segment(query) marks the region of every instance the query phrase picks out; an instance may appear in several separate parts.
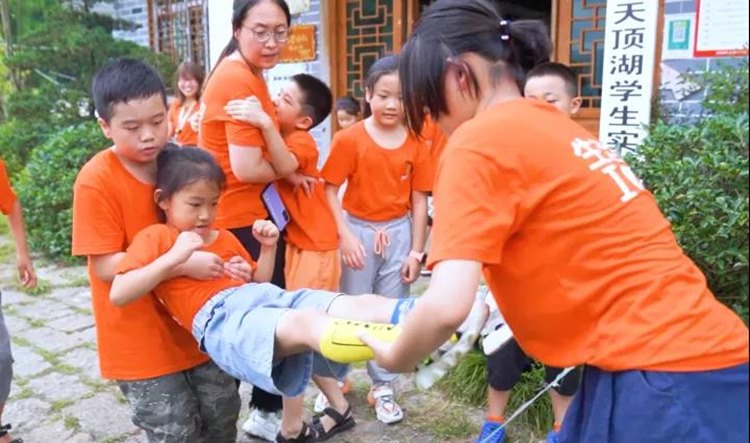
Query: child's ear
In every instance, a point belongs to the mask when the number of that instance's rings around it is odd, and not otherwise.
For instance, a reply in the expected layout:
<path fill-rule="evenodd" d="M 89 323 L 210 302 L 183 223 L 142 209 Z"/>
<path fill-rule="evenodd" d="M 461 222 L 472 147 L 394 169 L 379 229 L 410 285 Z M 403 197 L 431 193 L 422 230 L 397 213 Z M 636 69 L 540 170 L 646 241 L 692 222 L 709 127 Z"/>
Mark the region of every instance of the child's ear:
<path fill-rule="evenodd" d="M 111 128 L 109 124 L 103 119 L 101 117 L 97 117 L 97 122 L 103 133 L 106 138 L 111 139 Z"/>
<path fill-rule="evenodd" d="M 368 103 L 370 103 L 372 96 L 372 91 L 368 88 L 366 88 L 365 93 L 365 101 Z"/>
<path fill-rule="evenodd" d="M 580 96 L 573 98 L 571 101 L 570 110 L 570 114 L 573 115 L 577 114 L 581 107 L 582 103 L 582 98 Z"/>
<path fill-rule="evenodd" d="M 313 124 L 313 120 L 310 116 L 302 115 L 304 116 L 299 116 L 296 120 L 295 125 L 296 129 L 307 131 L 311 128 Z"/>
<path fill-rule="evenodd" d="M 157 205 L 162 211 L 166 210 L 166 199 L 163 198 L 163 192 L 162 190 L 157 188 L 154 192 L 154 200 Z"/>

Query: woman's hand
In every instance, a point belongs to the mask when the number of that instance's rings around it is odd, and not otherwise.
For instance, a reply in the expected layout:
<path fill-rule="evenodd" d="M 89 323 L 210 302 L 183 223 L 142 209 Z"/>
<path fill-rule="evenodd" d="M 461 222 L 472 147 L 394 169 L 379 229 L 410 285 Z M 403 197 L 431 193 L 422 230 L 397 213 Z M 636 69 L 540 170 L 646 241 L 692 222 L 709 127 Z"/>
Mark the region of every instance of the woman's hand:
<path fill-rule="evenodd" d="M 349 232 L 341 237 L 341 254 L 343 262 L 345 265 L 355 270 L 359 270 L 364 269 L 364 261 L 366 254 L 364 246 L 359 239 L 350 232 Z"/>

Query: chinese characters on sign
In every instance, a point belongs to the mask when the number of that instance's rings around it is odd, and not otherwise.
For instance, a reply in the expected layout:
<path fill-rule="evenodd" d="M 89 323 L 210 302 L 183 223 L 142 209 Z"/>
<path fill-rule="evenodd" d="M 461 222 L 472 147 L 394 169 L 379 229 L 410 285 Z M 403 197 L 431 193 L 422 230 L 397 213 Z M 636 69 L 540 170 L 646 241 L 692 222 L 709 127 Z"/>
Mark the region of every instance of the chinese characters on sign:
<path fill-rule="evenodd" d="M 605 144 L 623 154 L 635 151 L 647 134 L 645 127 L 649 122 L 650 116 L 657 33 L 658 2 L 651 0 L 609 0 L 607 5 L 602 104 L 600 128 L 600 135 Z"/>
<path fill-rule="evenodd" d="M 281 63 L 294 63 L 299 62 L 312 61 L 316 59 L 316 26 L 311 25 L 296 25 L 291 27 L 288 41 L 282 50 L 280 60 Z"/>

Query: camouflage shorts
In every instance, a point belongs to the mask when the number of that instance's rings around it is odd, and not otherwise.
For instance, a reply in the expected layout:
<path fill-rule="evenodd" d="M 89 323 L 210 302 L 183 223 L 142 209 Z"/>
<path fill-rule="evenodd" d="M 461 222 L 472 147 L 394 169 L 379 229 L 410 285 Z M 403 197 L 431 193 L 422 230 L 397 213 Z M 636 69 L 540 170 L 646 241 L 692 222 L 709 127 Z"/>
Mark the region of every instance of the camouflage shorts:
<path fill-rule="evenodd" d="M 236 439 L 236 425 L 240 408 L 240 400 L 235 380 L 217 367 L 212 361 L 191 369 L 151 379 L 134 381 L 118 381 L 119 387 L 129 403 L 131 411 L 131 418 L 134 424 L 145 431 L 149 442 L 179 442 L 234 443 Z"/>

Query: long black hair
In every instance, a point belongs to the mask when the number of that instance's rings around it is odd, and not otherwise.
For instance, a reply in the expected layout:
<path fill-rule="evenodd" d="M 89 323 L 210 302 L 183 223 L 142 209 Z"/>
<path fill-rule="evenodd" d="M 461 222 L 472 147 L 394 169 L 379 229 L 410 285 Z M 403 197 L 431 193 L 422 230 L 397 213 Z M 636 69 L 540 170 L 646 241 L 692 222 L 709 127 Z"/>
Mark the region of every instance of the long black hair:
<path fill-rule="evenodd" d="M 407 125 L 413 133 L 420 134 L 427 112 L 436 120 L 440 113 L 448 113 L 443 90 L 443 83 L 447 66 L 452 63 L 465 72 L 470 84 L 470 92 L 474 97 L 480 93 L 477 77 L 468 65 L 460 61 L 459 56 L 465 53 L 474 53 L 495 64 L 490 73 L 495 81 L 505 76 L 511 76 L 522 90 L 526 73 L 538 64 L 548 61 L 552 48 L 547 28 L 540 20 L 520 20 L 511 23 L 502 19 L 495 7 L 485 0 L 440 0 L 429 7 L 416 24 L 412 35 L 402 50 L 399 74 Z"/>
<path fill-rule="evenodd" d="M 216 184 L 221 191 L 226 187 L 226 177 L 223 171 L 214 158 L 209 152 L 194 146 L 179 147 L 170 143 L 164 149 L 157 157 L 157 166 L 156 187 L 159 191 L 157 204 L 172 197 L 175 193 L 194 183 L 204 180 Z M 162 222 L 166 221 L 164 212 L 159 208 L 159 217 Z"/>
<path fill-rule="evenodd" d="M 291 26 L 291 13 L 288 5 L 285 0 L 235 0 L 233 5 L 232 26 L 232 36 L 230 40 L 219 56 L 216 66 L 226 57 L 230 55 L 239 48 L 239 43 L 233 34 L 241 28 L 248 13 L 256 6 L 265 1 L 269 1 L 277 5 L 284 13 L 286 17 L 287 26 Z"/>

